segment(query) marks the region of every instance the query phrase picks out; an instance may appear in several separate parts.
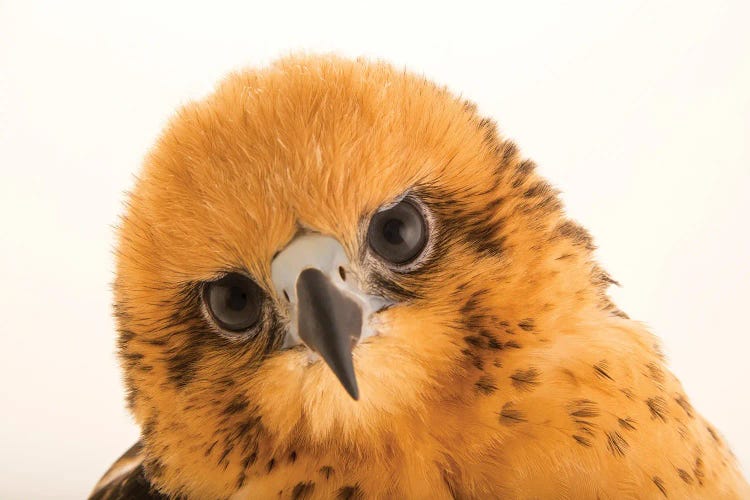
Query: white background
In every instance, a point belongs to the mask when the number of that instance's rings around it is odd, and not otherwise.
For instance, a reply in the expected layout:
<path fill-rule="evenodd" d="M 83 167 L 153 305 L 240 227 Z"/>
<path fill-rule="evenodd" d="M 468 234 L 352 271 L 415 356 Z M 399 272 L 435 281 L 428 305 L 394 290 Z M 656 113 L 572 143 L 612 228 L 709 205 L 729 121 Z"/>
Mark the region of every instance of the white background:
<path fill-rule="evenodd" d="M 185 3 L 127 2 L 118 7 L 98 2 L 0 2 L 0 498 L 82 498 L 112 461 L 137 438 L 137 430 L 124 409 L 111 315 L 112 229 L 141 160 L 170 113 L 186 100 L 204 95 L 229 69 L 260 64 L 298 49 L 380 57 L 433 78 L 478 103 L 562 191 L 570 213 L 590 229 L 600 247 L 598 257 L 623 287 L 612 291 L 617 302 L 633 317 L 645 321 L 664 341 L 671 367 L 682 380 L 694 403 L 728 438 L 747 472 L 750 465 L 749 336 L 747 313 L 750 290 L 749 188 L 750 184 L 750 10 L 748 2 L 588 2 L 565 6 L 515 1 L 478 5 L 399 2 L 358 7 L 308 2 L 307 6 L 211 2 L 199 7 Z"/>

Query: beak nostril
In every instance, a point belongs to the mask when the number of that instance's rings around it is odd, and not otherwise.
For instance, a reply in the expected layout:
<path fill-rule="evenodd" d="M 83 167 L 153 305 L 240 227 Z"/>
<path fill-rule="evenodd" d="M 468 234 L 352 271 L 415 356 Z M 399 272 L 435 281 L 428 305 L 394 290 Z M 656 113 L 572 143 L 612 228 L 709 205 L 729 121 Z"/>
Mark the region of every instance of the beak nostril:
<path fill-rule="evenodd" d="M 346 281 L 346 273 L 345 269 L 341 266 L 339 266 L 338 269 L 339 274 L 342 280 L 345 281 Z"/>
<path fill-rule="evenodd" d="M 286 302 L 290 302 L 290 300 L 288 294 L 286 290 L 283 290 L 283 294 L 285 298 L 288 301 Z"/>

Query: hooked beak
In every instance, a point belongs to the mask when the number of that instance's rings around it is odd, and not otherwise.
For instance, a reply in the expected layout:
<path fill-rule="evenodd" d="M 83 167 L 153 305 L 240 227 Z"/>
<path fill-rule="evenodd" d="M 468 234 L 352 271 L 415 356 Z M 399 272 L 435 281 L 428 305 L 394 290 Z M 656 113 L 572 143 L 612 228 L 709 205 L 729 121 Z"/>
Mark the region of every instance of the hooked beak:
<path fill-rule="evenodd" d="M 352 398 L 358 400 L 359 392 L 353 364 L 352 351 L 358 342 L 376 333 L 370 323 L 370 316 L 392 303 L 381 297 L 367 294 L 360 287 L 343 248 L 333 237 L 312 233 L 305 233 L 294 238 L 273 260 L 271 266 L 272 280 L 278 296 L 288 299 L 287 309 L 290 321 L 283 346 L 289 348 L 303 343 L 324 360 Z"/>
<path fill-rule="evenodd" d="M 352 350 L 360 334 L 362 327 L 362 310 L 355 301 L 347 297 L 337 288 L 330 281 L 319 269 L 307 268 L 300 273 L 296 286 L 298 301 L 298 333 L 301 340 L 311 349 L 319 354 L 328 365 L 353 399 L 358 401 L 359 393 L 352 360 Z"/>

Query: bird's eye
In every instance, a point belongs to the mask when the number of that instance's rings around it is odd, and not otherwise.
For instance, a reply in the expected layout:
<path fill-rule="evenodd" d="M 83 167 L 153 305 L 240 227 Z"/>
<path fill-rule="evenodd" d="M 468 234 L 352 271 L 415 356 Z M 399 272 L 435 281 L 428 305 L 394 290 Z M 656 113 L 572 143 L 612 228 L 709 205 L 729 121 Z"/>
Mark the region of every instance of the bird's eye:
<path fill-rule="evenodd" d="M 254 281 L 240 274 L 231 273 L 218 280 L 207 283 L 204 287 L 204 302 L 214 320 L 222 329 L 233 332 L 238 332 L 247 330 L 256 324 L 260 318 L 263 299 L 263 291 Z"/>
<path fill-rule="evenodd" d="M 405 264 L 414 260 L 422 251 L 425 247 L 427 242 L 427 228 L 422 212 L 415 204 L 405 199 L 391 207 L 375 213 L 371 220 L 368 230 L 368 244 L 375 253 L 390 264 Z"/>

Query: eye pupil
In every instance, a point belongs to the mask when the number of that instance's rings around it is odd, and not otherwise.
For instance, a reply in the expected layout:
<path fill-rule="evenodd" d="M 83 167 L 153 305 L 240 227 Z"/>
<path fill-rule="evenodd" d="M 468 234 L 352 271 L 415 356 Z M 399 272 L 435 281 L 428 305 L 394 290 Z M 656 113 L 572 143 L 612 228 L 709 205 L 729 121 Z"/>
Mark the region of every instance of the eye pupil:
<path fill-rule="evenodd" d="M 373 251 L 384 260 L 392 264 L 405 264 L 417 258 L 427 244 L 427 228 L 422 213 L 412 201 L 404 200 L 391 207 L 378 212 L 373 216 L 368 229 L 368 242 Z"/>
<path fill-rule="evenodd" d="M 243 291 L 237 287 L 232 287 L 230 292 L 227 298 L 227 307 L 235 311 L 239 311 L 243 310 L 246 306 L 247 302 L 247 294 Z"/>
<path fill-rule="evenodd" d="M 395 219 L 389 219 L 385 224 L 383 228 L 383 236 L 388 243 L 395 245 L 402 244 L 404 240 L 401 234 L 402 229 L 404 225 L 402 221 Z"/>
<path fill-rule="evenodd" d="M 223 329 L 235 332 L 246 330 L 255 325 L 260 317 L 263 295 L 262 289 L 254 282 L 241 274 L 231 273 L 216 281 L 207 283 L 204 290 L 204 300 L 211 315 L 218 325 Z"/>

